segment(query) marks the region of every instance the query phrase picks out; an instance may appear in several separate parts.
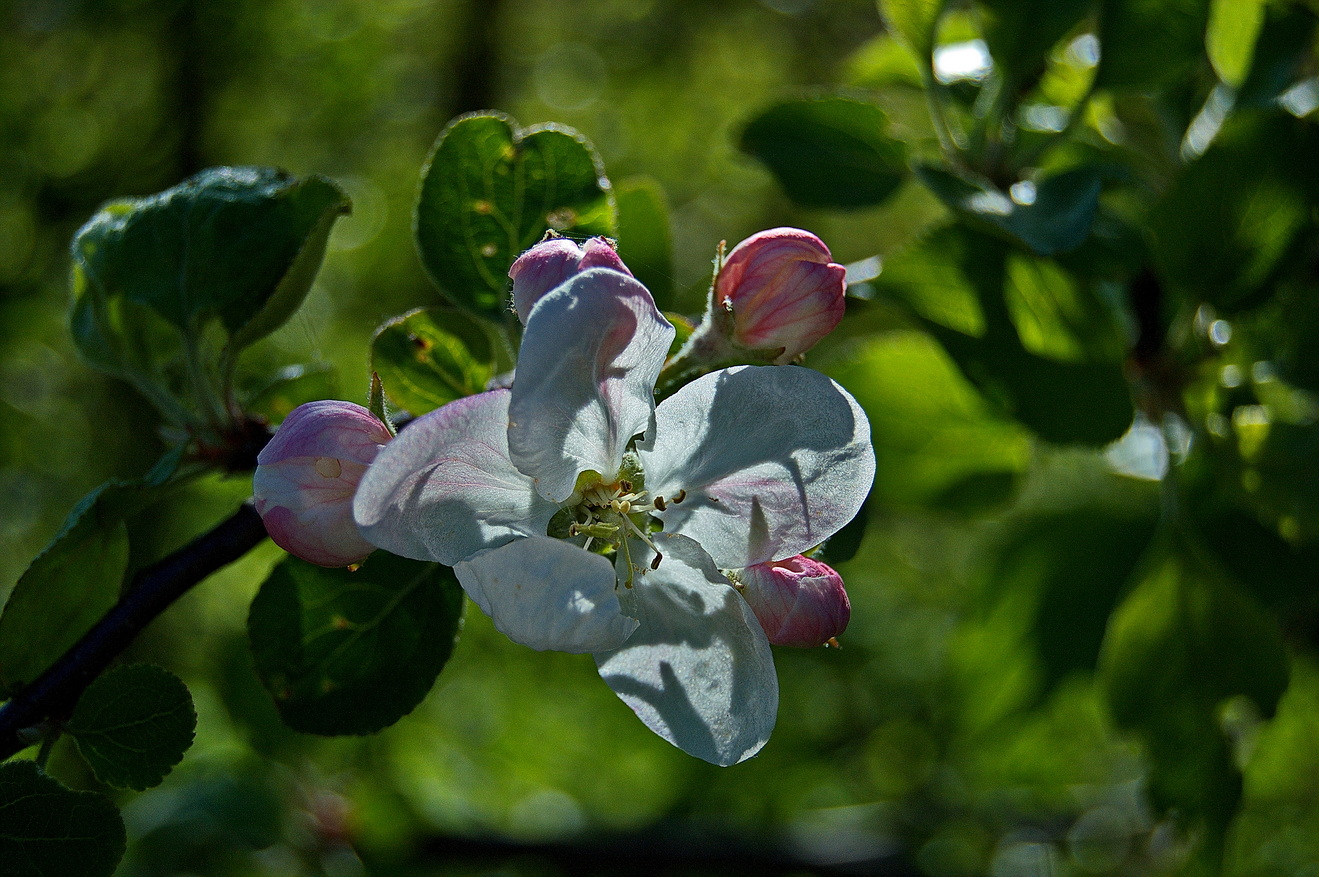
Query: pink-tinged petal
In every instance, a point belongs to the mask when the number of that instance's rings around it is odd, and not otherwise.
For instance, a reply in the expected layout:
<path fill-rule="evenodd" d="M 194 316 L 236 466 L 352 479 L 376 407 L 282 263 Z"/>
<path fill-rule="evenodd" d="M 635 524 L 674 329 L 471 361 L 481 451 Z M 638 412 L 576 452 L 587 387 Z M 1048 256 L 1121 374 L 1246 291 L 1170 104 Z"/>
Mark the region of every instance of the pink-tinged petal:
<path fill-rule="evenodd" d="M 734 343 L 749 350 L 783 350 L 775 362 L 786 363 L 807 350 L 836 327 L 845 312 L 845 267 L 832 262 L 829 249 L 818 237 L 802 229 L 778 228 L 756 233 L 740 243 L 728 254 L 715 283 L 715 306 L 731 311 Z"/>
<path fill-rule="evenodd" d="M 826 564 L 800 554 L 784 560 L 760 564 L 738 571 L 741 592 L 774 646 L 816 647 L 843 633 L 850 620 L 851 607 L 841 576 Z"/>
<path fill-rule="evenodd" d="M 508 444 L 512 460 L 521 471 L 534 479 L 541 496 L 558 503 L 572 495 L 579 474 L 591 470 L 608 479 L 616 476 L 630 438 L 647 430 L 654 412 L 653 388 L 675 332 L 671 324 L 661 316 L 646 288 L 634 279 L 609 269 L 595 268 L 578 275 L 543 297 L 532 310 L 522 344 L 509 407 Z"/>
<path fill-rule="evenodd" d="M 361 481 L 352 510 L 362 534 L 373 544 L 398 555 L 452 565 L 484 549 L 500 546 L 519 536 L 543 535 L 557 507 L 539 497 L 530 479 L 517 470 L 509 459 L 506 437 L 510 391 L 497 390 L 457 400 L 412 422 L 385 448 Z"/>
<path fill-rule="evenodd" d="M 677 535 L 659 534 L 656 541 L 664 557 L 658 568 L 638 577 L 632 590 L 640 627 L 619 649 L 594 655 L 602 678 L 653 732 L 687 753 L 717 765 L 728 766 L 752 757 L 768 740 L 776 720 L 779 691 L 768 640 L 750 608 L 714 566 L 713 562 L 693 541 Z"/>
<path fill-rule="evenodd" d="M 453 566 L 456 576 L 470 597 L 493 620 L 495 627 L 514 641 L 535 649 L 582 653 L 593 652 L 620 647 L 637 627 L 637 621 L 623 614 L 615 589 L 616 581 L 613 564 L 603 556 L 586 551 L 570 543 L 542 536 L 516 540 L 501 547 L 481 552 Z"/>
<path fill-rule="evenodd" d="M 513 282 L 512 289 L 514 308 L 521 322 L 525 325 L 533 306 L 545 294 L 577 274 L 594 267 L 608 268 L 632 276 L 620 258 L 611 242 L 601 237 L 592 237 L 583 247 L 566 238 L 554 238 L 540 242 L 522 254 L 510 268 L 509 275 Z"/>
<path fill-rule="evenodd" d="M 258 465 L 253 478 L 254 505 L 274 542 L 292 554 L 319 566 L 340 567 L 361 561 L 375 548 L 358 533 L 352 514 L 352 501 L 363 472 L 390 438 L 387 428 L 364 408 L 347 402 L 327 401 L 303 404 L 293 411 L 258 456 Z"/>
<path fill-rule="evenodd" d="M 867 417 L 851 395 L 823 374 L 796 365 L 730 368 L 706 375 L 686 385 L 657 408 L 654 437 L 637 445 L 649 493 L 668 499 L 666 510 L 657 512 L 667 532 L 679 532 L 698 541 L 721 568 L 736 569 L 801 553 L 827 539 L 857 514 L 870 489 L 876 467 Z"/>
<path fill-rule="evenodd" d="M 330 457 L 370 464 L 382 446 L 390 441 L 391 437 L 385 425 L 362 406 L 337 400 L 326 400 L 306 403 L 295 408 L 282 423 L 276 433 L 258 455 L 258 464 L 273 464 L 292 457 Z"/>

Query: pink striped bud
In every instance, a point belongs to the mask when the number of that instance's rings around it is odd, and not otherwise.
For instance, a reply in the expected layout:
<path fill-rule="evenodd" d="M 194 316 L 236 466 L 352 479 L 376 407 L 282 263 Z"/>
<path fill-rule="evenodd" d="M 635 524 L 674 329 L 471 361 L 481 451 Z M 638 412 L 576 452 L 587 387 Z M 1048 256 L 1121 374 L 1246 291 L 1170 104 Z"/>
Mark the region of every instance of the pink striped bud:
<path fill-rule="evenodd" d="M 727 256 L 716 279 L 714 305 L 732 315 L 731 341 L 744 349 L 762 351 L 782 350 L 773 360 L 779 364 L 790 362 L 834 329 L 843 316 L 845 304 L 845 267 L 832 262 L 830 250 L 815 234 L 796 228 L 777 228 L 757 233 L 739 243 Z"/>
<path fill-rule="evenodd" d="M 568 238 L 553 238 L 540 242 L 522 254 L 510 267 L 509 275 L 513 282 L 513 302 L 520 321 L 525 325 L 533 305 L 548 292 L 577 274 L 592 268 L 605 267 L 632 276 L 630 271 L 618 256 L 613 242 L 599 236 L 588 239 L 583 248 Z"/>
<path fill-rule="evenodd" d="M 352 502 L 359 481 L 379 451 L 391 437 L 385 425 L 362 406 L 340 401 L 320 401 L 303 404 L 290 413 L 266 447 L 260 452 L 253 483 L 255 505 L 273 541 L 293 555 L 324 567 L 342 567 L 361 561 L 375 548 L 360 535 L 352 515 Z"/>
<path fill-rule="evenodd" d="M 738 571 L 739 589 L 763 627 L 771 643 L 776 645 L 806 647 L 821 646 L 844 632 L 850 619 L 850 603 L 840 575 L 826 564 L 800 555 L 780 561 L 763 563 Z"/>

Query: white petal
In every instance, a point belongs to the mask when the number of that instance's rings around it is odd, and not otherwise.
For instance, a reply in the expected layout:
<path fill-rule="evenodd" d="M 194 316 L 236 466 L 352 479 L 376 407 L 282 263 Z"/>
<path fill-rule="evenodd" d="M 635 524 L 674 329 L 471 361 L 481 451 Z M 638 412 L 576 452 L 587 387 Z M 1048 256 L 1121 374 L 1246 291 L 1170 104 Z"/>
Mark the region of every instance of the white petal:
<path fill-rule="evenodd" d="M 714 372 L 684 386 L 657 408 L 654 438 L 637 446 L 649 493 L 671 500 L 681 490 L 687 491 L 683 501 L 658 514 L 668 532 L 683 533 L 699 542 L 721 568 L 740 568 L 801 553 L 827 539 L 857 514 L 871 488 L 875 467 L 868 420 L 857 402 L 836 383 L 816 371 L 796 366 L 738 367 Z"/>
<path fill-rule="evenodd" d="M 616 648 L 624 643 L 637 627 L 637 621 L 622 614 L 618 597 L 613 564 L 601 555 L 590 553 L 570 543 L 546 537 L 532 537 L 479 553 L 453 567 L 459 582 L 500 631 L 513 640 L 535 649 L 582 653 Z"/>
<path fill-rule="evenodd" d="M 453 564 L 481 550 L 501 545 L 518 536 L 543 535 L 558 507 L 538 496 L 531 480 L 516 469 L 509 458 L 506 441 L 509 391 L 497 390 L 457 400 L 411 423 L 383 448 L 360 482 L 353 504 L 354 517 L 364 537 L 373 544 L 401 556 Z"/>
<path fill-rule="evenodd" d="M 631 277 L 603 267 L 581 273 L 541 298 L 529 314 L 513 385 L 508 440 L 512 458 L 520 470 L 536 479 L 538 492 L 551 501 L 562 502 L 573 492 L 579 473 L 592 470 L 609 479 L 618 472 L 629 440 L 649 427 L 654 411 L 653 388 L 675 332 L 658 311 L 647 289 Z"/>
<path fill-rule="evenodd" d="M 594 655 L 602 678 L 651 730 L 685 752 L 724 767 L 752 757 L 767 741 L 775 723 L 778 701 L 778 685 L 767 638 L 750 609 L 697 544 L 682 536 L 661 534 L 656 541 L 664 557 L 658 568 L 636 579 L 632 593 L 641 626 L 618 650 Z"/>

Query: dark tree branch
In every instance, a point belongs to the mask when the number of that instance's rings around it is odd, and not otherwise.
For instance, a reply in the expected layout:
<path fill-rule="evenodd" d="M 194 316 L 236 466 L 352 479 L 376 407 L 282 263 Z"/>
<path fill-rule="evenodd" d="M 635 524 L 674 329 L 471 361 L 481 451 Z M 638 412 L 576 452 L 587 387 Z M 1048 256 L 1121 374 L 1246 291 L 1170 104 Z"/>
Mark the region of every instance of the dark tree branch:
<path fill-rule="evenodd" d="M 207 576 L 243 556 L 267 538 L 263 523 L 250 503 L 245 503 L 229 518 L 162 560 L 137 572 L 124 596 L 104 617 L 47 670 L 0 709 L 0 760 L 7 759 L 33 742 L 20 737 L 22 731 L 50 720 L 66 720 L 85 688 L 166 608 Z"/>

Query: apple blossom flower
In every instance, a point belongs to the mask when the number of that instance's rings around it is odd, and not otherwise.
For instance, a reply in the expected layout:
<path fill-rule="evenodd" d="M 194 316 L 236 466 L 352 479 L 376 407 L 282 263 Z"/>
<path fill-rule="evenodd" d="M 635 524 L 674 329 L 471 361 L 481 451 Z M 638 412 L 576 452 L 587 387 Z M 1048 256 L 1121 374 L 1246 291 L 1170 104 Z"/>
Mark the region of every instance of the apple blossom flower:
<path fill-rule="evenodd" d="M 783 560 L 757 564 L 735 572 L 736 585 L 752 609 L 773 645 L 813 647 L 824 644 L 842 633 L 850 620 L 851 606 L 840 575 L 827 564 L 802 555 L 797 555 Z"/>
<path fill-rule="evenodd" d="M 386 426 L 362 406 L 340 401 L 318 401 L 304 404 L 293 410 L 260 453 L 253 481 L 254 503 L 272 540 L 286 551 L 312 563 L 327 567 L 343 567 L 363 560 L 375 547 L 361 536 L 352 517 L 352 500 L 361 478 L 381 448 L 392 439 Z"/>
<path fill-rule="evenodd" d="M 842 388 L 818 372 L 794 366 L 742 367 L 714 372 L 687 384 L 656 407 L 653 389 L 675 332 L 640 282 L 615 270 L 594 268 L 575 275 L 540 298 L 530 310 L 512 387 L 461 399 L 419 418 L 384 448 L 363 479 L 354 502 L 355 519 L 367 540 L 398 555 L 450 564 L 466 592 L 508 637 L 533 648 L 592 653 L 602 678 L 651 730 L 688 753 L 723 766 L 743 761 L 765 745 L 776 718 L 778 691 L 768 639 L 751 608 L 721 571 L 789 558 L 824 540 L 855 516 L 869 489 L 875 466 L 865 414 Z"/>
<path fill-rule="evenodd" d="M 731 341 L 746 350 L 775 352 L 774 363 L 789 363 L 814 345 L 837 326 L 844 313 L 846 268 L 833 262 L 829 248 L 814 234 L 797 228 L 777 228 L 759 232 L 738 243 L 723 261 L 714 284 L 712 310 L 716 315 L 721 310 L 731 315 Z"/>
<path fill-rule="evenodd" d="M 589 238 L 583 247 L 568 238 L 558 237 L 546 239 L 524 252 L 510 267 L 509 276 L 513 280 L 512 289 L 514 308 L 524 326 L 532 308 L 543 295 L 578 273 L 596 267 L 608 268 L 632 276 L 630 271 L 619 257 L 611 240 L 597 236 Z"/>

